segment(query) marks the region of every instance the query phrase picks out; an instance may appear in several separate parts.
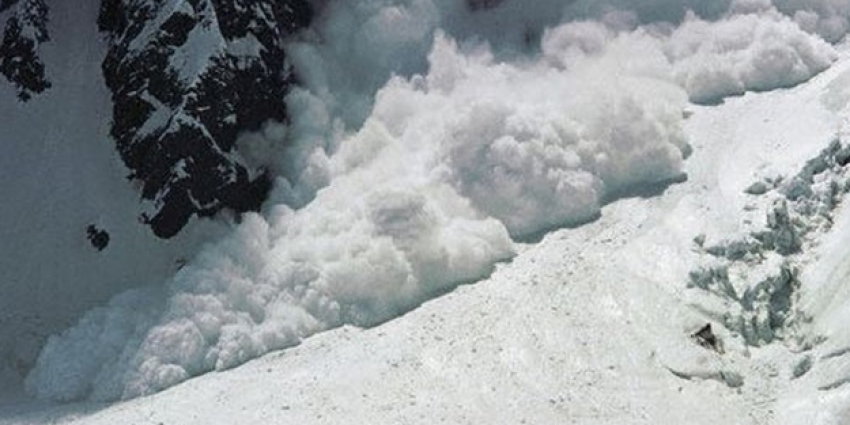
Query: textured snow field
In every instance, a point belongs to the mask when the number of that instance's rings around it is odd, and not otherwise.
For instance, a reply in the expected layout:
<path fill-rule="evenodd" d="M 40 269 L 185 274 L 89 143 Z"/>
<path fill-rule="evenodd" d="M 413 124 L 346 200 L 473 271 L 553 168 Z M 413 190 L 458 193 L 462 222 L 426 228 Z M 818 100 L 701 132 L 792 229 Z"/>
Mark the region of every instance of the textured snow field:
<path fill-rule="evenodd" d="M 370 326 L 401 315 L 431 297 L 489 275 L 497 263 L 514 257 L 514 242 L 561 227 L 587 222 L 599 215 L 601 206 L 633 191 L 683 179 L 685 160 L 692 149 L 682 129 L 686 101 L 711 102 L 750 90 L 769 90 L 796 85 L 829 67 L 836 58 L 835 48 L 768 3 L 735 2 L 728 14 L 702 9 L 709 21 L 689 12 L 685 3 L 597 6 L 551 0 L 524 7 L 516 0 L 477 13 L 455 0 L 427 0 L 396 3 L 377 0 L 357 3 L 330 2 L 312 27 L 290 44 L 289 52 L 304 85 L 286 98 L 293 112 L 287 131 L 267 131 L 246 145 L 287 146 L 284 153 L 268 153 L 280 163 L 274 189 L 261 214 L 247 214 L 227 236 L 212 241 L 170 278 L 116 295 L 108 304 L 94 307 L 65 332 L 50 336 L 37 358 L 18 356 L 18 370 L 27 371 L 26 388 L 34 396 L 61 401 L 125 399 L 150 394 L 210 371 L 229 369 L 264 354 L 293 346 L 315 333 L 347 324 Z M 757 335 L 773 334 L 761 319 Z M 87 285 L 86 280 L 72 279 L 73 285 Z"/>
<path fill-rule="evenodd" d="M 719 322 L 736 304 L 688 286 L 694 268 L 717 260 L 709 248 L 730 240 L 745 240 L 766 221 L 780 188 L 759 196 L 744 193 L 755 182 L 791 177 L 835 140 L 849 145 L 850 62 L 846 53 L 826 71 L 795 88 L 731 98 L 716 106 L 688 106 L 682 133 L 682 105 L 758 90 L 792 86 L 828 68 L 837 55 L 834 48 L 801 28 L 833 40 L 846 32 L 847 21 L 825 1 L 820 16 L 783 2 L 782 15 L 762 0 L 735 1 L 730 15 L 712 24 L 690 16 L 677 28 L 633 27 L 660 11 L 674 14 L 689 1 L 636 8 L 636 16 L 595 9 L 592 2 L 575 2 L 576 16 L 600 17 L 600 21 L 556 25 L 562 2 L 508 3 L 498 9 L 470 16 L 457 1 L 420 1 L 397 6 L 380 2 L 332 3 L 337 10 L 314 29 L 325 44 L 299 43 L 290 48 L 306 87 L 292 96 L 293 121 L 289 133 L 258 137 L 261 144 L 289 137 L 296 143 L 280 160 L 281 180 L 263 216 L 252 216 L 193 260 L 194 235 L 166 243 L 153 241 L 132 218 L 136 202 L 105 139 L 103 86 L 86 76 L 96 75 L 100 47 L 84 43 L 96 34 L 78 34 L 68 51 L 46 50 L 48 62 L 84 57 L 56 75 L 56 92 L 25 107 L 10 107 L 14 148 L 3 164 L 26 183 L 11 188 L 0 215 L 11 219 L 4 241 L 28 240 L 21 230 L 35 223 L 37 239 L 22 250 L 11 244 L 2 251 L 12 291 L 0 303 L 15 318 L 56 305 L 50 332 L 120 288 L 138 285 L 128 274 L 165 282 L 147 292 L 135 290 L 88 314 L 71 331 L 52 339 L 27 382 L 30 392 L 52 399 L 115 398 L 148 394 L 211 370 L 225 369 L 269 352 L 231 371 L 207 373 L 154 395 L 110 405 L 90 402 L 56 405 L 23 396 L 17 385 L 0 388 L 0 423 L 364 423 L 797 424 L 850 424 L 850 373 L 848 209 L 841 205 L 804 236 L 802 253 L 782 256 L 770 250 L 747 254 L 753 270 L 737 266 L 729 272 L 758 275 L 783 259 L 801 270 L 794 305 L 803 309 L 786 338 L 748 347 Z M 684 170 L 687 181 L 612 202 L 589 224 L 551 232 L 538 242 L 520 245 L 509 240 L 593 217 L 614 192 L 677 177 Z M 34 359 L 26 327 L 6 322 L 0 330 L 3 359 Z M 369 330 L 346 326 L 301 338 L 346 323 L 379 323 L 456 284 L 487 275 L 493 263 L 509 257 L 488 278 L 462 287 Z M 115 242 L 103 257 L 89 251 L 82 233 L 89 221 L 111 228 Z M 90 92 L 101 100 L 47 129 L 32 124 Z M 533 65 L 511 55 L 530 32 L 524 19 L 538 24 L 542 41 Z M 94 15 L 94 8 L 74 10 L 68 4 L 56 16 L 60 38 Z M 725 345 L 722 354 L 700 346 L 689 336 L 709 321 Z M 116 165 L 81 174 L 72 166 L 89 162 Z M 176 259 L 190 262 L 170 280 Z M 816 177 L 820 191 L 827 183 L 832 170 Z M 93 133 L 100 149 L 83 149 Z M 115 195 L 119 211 L 104 211 Z M 482 35 L 491 45 L 476 42 L 469 32 Z"/>
<path fill-rule="evenodd" d="M 825 381 L 850 377 L 850 361 L 840 350 L 848 346 L 846 294 L 850 286 L 840 283 L 848 271 L 846 238 L 850 217 L 842 206 L 832 231 L 820 236 L 802 255 L 802 304 L 813 318 L 803 331 L 827 337 L 810 351 L 798 352 L 780 340 L 759 348 L 739 346 L 719 324 L 715 329 L 727 345 L 723 356 L 699 346 L 687 336 L 709 320 L 688 304 L 699 301 L 686 288 L 688 273 L 703 254 L 692 241 L 699 233 L 718 238 L 744 231 L 748 218 L 763 214 L 768 200 L 744 194 L 744 189 L 763 175 L 792 175 L 833 140 L 844 125 L 839 115 L 848 97 L 835 91 L 850 76 L 850 63 L 845 56 L 832 68 L 797 88 L 733 98 L 718 106 L 694 107 L 685 129 L 694 151 L 685 163 L 688 180 L 658 193 L 624 199 L 604 207 L 601 218 L 583 226 L 551 232 L 538 243 L 517 246 L 520 254 L 509 263 L 501 263 L 489 279 L 461 287 L 387 323 L 366 330 L 347 326 L 319 334 L 293 348 L 272 353 L 229 371 L 204 375 L 154 395 L 111 405 L 85 403 L 54 405 L 14 396 L 0 402 L 0 424 L 47 423 L 111 424 L 397 423 L 592 424 L 844 424 L 850 422 L 850 390 L 843 386 L 819 391 Z M 811 372 L 792 380 L 792 370 L 806 354 L 815 358 Z M 716 375 L 732 371 L 741 377 L 744 384 L 734 389 Z M 670 370 L 706 377 L 685 380 Z"/>

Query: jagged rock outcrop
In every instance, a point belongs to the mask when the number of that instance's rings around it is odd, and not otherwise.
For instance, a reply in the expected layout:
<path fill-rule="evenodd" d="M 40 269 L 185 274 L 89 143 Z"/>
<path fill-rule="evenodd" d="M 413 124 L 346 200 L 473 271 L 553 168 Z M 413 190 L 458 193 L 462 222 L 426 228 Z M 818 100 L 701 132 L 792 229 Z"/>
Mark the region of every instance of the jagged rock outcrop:
<path fill-rule="evenodd" d="M 40 93 L 51 87 L 51 82 L 46 78 L 44 64 L 39 56 L 39 48 L 41 44 L 50 40 L 48 29 L 48 7 L 43 0 L 0 0 L 0 13 L 11 10 L 11 15 L 7 19 L 0 48 L 0 73 L 12 84 L 16 87 L 18 98 L 22 101 L 27 101 L 35 94 Z"/>
<path fill-rule="evenodd" d="M 283 47 L 283 38 L 309 23 L 311 12 L 308 0 L 197 0 L 175 1 L 103 0 L 97 25 L 109 37 L 110 47 L 103 64 L 104 81 L 112 92 L 114 107 L 111 131 L 122 159 L 131 172 L 130 177 L 140 184 L 143 198 L 152 202 L 153 211 L 142 216 L 158 237 L 173 237 L 194 215 L 209 216 L 225 208 L 241 212 L 258 208 L 265 198 L 271 182 L 264 170 L 249 169 L 234 150 L 237 134 L 244 130 L 256 129 L 267 120 L 286 121 L 284 97 L 294 82 Z"/>
<path fill-rule="evenodd" d="M 225 208 L 239 212 L 258 209 L 271 185 L 265 170 L 249 168 L 235 151 L 236 138 L 241 131 L 257 129 L 268 120 L 286 121 L 287 114 L 284 99 L 294 81 L 283 47 L 284 38 L 308 24 L 312 16 L 309 0 L 103 0 L 98 19 L 98 27 L 109 38 L 110 46 L 102 66 L 105 81 L 112 94 L 114 104 L 111 132 L 122 160 L 130 170 L 130 178 L 139 184 L 142 198 L 150 201 L 151 211 L 140 215 L 159 237 L 168 238 L 180 231 L 193 215 L 210 216 Z M 0 72 L 16 87 L 20 100 L 25 101 L 51 87 L 38 51 L 41 44 L 49 41 L 49 2 L 45 0 L 0 0 L 0 13 L 9 13 L 0 47 Z"/>

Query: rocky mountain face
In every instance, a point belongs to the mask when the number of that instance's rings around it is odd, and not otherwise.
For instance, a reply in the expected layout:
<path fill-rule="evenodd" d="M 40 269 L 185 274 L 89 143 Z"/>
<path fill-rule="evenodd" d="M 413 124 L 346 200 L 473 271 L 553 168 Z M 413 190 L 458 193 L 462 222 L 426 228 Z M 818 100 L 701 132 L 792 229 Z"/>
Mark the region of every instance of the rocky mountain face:
<path fill-rule="evenodd" d="M 209 216 L 225 208 L 239 212 L 258 209 L 271 185 L 265 170 L 250 169 L 235 151 L 236 136 L 242 131 L 256 129 L 267 120 L 286 121 L 287 113 L 283 99 L 294 82 L 283 46 L 284 37 L 309 24 L 312 14 L 308 0 L 102 0 L 98 21 L 99 30 L 109 41 L 109 48 L 102 65 L 104 80 L 112 93 L 113 109 L 110 131 L 120 155 L 150 208 L 140 215 L 158 237 L 167 238 L 179 232 L 194 215 Z M 48 42 L 49 0 L 0 0 L 0 13 L 9 13 L 0 50 L 0 72 L 17 88 L 20 101 L 26 101 L 52 86 L 37 52 L 41 43 Z"/>
<path fill-rule="evenodd" d="M 0 47 L 0 73 L 11 83 L 16 87 L 18 96 L 21 101 L 27 101 L 35 94 L 43 92 L 51 86 L 45 75 L 45 67 L 39 56 L 38 51 L 41 44 L 50 40 L 48 29 L 48 7 L 43 0 L 0 0 L 0 13 L 12 11 L 6 22 Z"/>
<path fill-rule="evenodd" d="M 258 128 L 265 120 L 286 120 L 286 111 L 283 99 L 293 81 L 282 46 L 283 38 L 309 22 L 311 11 L 306 0 L 273 1 L 233 0 L 146 1 L 104 0 L 98 22 L 101 30 L 109 36 L 111 46 L 102 66 L 105 80 L 113 95 L 114 104 L 112 130 L 121 157 L 131 171 L 131 177 L 141 183 L 143 198 L 152 201 L 156 211 L 143 217 L 159 237 L 170 237 L 177 233 L 193 215 L 208 216 L 224 208 L 242 211 L 257 209 L 265 198 L 271 182 L 262 170 L 249 170 L 233 150 L 239 131 Z"/>

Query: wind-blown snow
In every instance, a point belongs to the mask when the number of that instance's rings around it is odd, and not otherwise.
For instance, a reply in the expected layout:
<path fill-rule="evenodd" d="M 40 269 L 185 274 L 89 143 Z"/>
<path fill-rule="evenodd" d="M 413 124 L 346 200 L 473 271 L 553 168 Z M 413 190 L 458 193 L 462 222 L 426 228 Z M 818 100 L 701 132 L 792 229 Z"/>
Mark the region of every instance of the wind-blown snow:
<path fill-rule="evenodd" d="M 675 64 L 675 78 L 688 92 L 692 101 L 700 103 L 716 102 L 729 95 L 739 95 L 752 90 L 768 90 L 780 87 L 789 87 L 807 80 L 813 75 L 827 68 L 835 59 L 835 54 L 831 46 L 822 40 L 804 32 L 792 21 L 781 15 L 771 13 L 764 15 L 738 15 L 714 24 L 690 18 L 673 33 L 665 50 Z"/>
<path fill-rule="evenodd" d="M 56 400 L 129 398 L 154 392 L 204 372 L 229 368 L 273 350 L 291 346 L 310 334 L 346 323 L 372 325 L 401 314 L 430 297 L 489 275 L 497 264 L 514 256 L 513 240 L 561 226 L 579 224 L 599 215 L 602 204 L 633 189 L 683 179 L 683 162 L 690 150 L 681 127 L 686 101 L 713 102 L 749 90 L 769 90 L 802 82 L 829 66 L 836 57 L 831 46 L 770 6 L 735 2 L 737 13 L 684 14 L 686 2 L 639 2 L 632 10 L 614 1 L 602 16 L 579 12 L 582 1 L 568 9 L 553 1 L 528 6 L 517 0 L 471 15 L 459 1 L 331 2 L 318 26 L 290 49 L 306 86 L 291 95 L 292 124 L 286 132 L 269 127 L 264 135 L 248 135 L 243 141 L 258 161 L 262 152 L 275 152 L 274 142 L 285 139 L 290 145 L 272 167 L 282 174 L 263 214 L 247 214 L 230 235 L 203 250 L 162 287 L 128 292 L 83 317 L 75 327 L 49 340 L 25 384 L 31 393 Z M 669 6 L 683 9 L 668 22 L 658 22 Z M 504 31 L 487 18 L 505 17 Z M 574 16 L 601 18 L 595 21 L 575 21 Z"/>

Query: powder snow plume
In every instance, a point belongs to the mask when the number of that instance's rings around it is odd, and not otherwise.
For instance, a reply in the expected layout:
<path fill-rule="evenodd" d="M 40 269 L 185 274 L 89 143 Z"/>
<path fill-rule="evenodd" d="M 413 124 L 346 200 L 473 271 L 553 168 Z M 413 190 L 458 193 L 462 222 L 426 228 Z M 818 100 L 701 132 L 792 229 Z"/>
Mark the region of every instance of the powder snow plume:
<path fill-rule="evenodd" d="M 293 114 L 290 125 L 269 123 L 262 132 L 243 135 L 239 146 L 248 161 L 259 161 L 278 174 L 275 190 L 261 214 L 247 214 L 228 236 L 209 245 L 163 285 L 129 291 L 85 315 L 73 328 L 50 338 L 26 382 L 29 393 L 56 400 L 128 398 L 153 393 L 205 372 L 230 368 L 270 351 L 292 346 L 311 334 L 347 323 L 368 326 L 388 320 L 453 287 L 480 279 L 514 255 L 513 241 L 597 218 L 602 204 L 642 186 L 665 184 L 685 178 L 681 167 L 690 150 L 682 130 L 683 111 L 688 102 L 711 103 L 743 92 L 793 86 L 829 67 L 836 57 L 831 44 L 846 33 L 850 2 L 840 1 L 624 1 L 523 1 L 374 0 L 321 2 L 319 20 L 288 46 L 303 85 L 286 99 Z"/>

